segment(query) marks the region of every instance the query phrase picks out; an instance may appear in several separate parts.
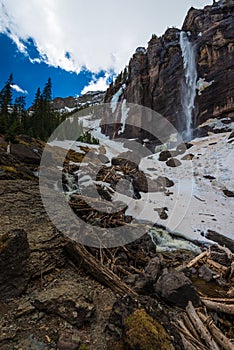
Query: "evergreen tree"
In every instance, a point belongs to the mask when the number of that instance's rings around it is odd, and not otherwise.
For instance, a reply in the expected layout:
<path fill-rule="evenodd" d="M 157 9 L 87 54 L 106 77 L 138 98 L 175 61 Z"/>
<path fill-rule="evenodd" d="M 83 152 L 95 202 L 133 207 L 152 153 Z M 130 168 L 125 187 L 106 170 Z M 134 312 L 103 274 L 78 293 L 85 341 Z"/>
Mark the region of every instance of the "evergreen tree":
<path fill-rule="evenodd" d="M 23 123 L 22 122 L 22 118 L 26 115 L 25 106 L 25 96 L 21 96 L 17 98 L 16 98 L 11 112 L 9 116 L 9 120 L 8 127 L 6 133 L 6 139 L 12 142 L 15 142 L 15 137 L 20 134 L 24 133 Z"/>
<path fill-rule="evenodd" d="M 48 78 L 48 79 L 47 83 L 46 83 L 42 93 L 42 97 L 43 101 L 47 102 L 51 102 L 52 98 L 52 85 L 51 78 Z"/>
<path fill-rule="evenodd" d="M 5 133 L 7 130 L 9 126 L 10 118 L 10 114 L 12 106 L 12 92 L 13 76 L 11 73 L 5 85 L 1 91 L 0 94 L 0 131 L 1 133 Z"/>
<path fill-rule="evenodd" d="M 42 97 L 41 92 L 39 87 L 35 95 L 35 98 L 33 104 L 32 110 L 33 114 L 30 121 L 30 127 L 28 131 L 30 135 L 35 137 L 42 138 L 43 138 L 44 130 L 43 120 L 42 113 Z"/>
<path fill-rule="evenodd" d="M 53 110 L 51 105 L 52 97 L 52 85 L 51 78 L 48 78 L 48 79 L 47 83 L 46 83 L 42 93 L 42 115 L 44 130 L 44 137 L 47 138 L 54 130 L 57 125 L 56 120 L 56 116 Z"/>
<path fill-rule="evenodd" d="M 26 104 L 25 99 L 26 99 L 25 95 L 24 95 L 15 99 L 14 106 L 14 108 L 15 110 L 16 108 L 19 119 L 21 125 L 22 133 L 25 133 L 29 126 L 29 118 L 28 113 L 26 109 Z"/>

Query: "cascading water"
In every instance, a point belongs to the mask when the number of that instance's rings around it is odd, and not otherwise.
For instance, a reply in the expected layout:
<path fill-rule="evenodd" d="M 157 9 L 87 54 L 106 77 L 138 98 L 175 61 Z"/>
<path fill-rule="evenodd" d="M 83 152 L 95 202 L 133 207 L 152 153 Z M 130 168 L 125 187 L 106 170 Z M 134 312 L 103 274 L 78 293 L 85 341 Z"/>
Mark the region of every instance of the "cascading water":
<path fill-rule="evenodd" d="M 185 78 L 182 84 L 181 99 L 182 106 L 185 119 L 186 123 L 186 129 L 184 134 L 184 138 L 187 142 L 192 139 L 193 133 L 192 122 L 193 122 L 195 106 L 194 105 L 196 94 L 197 68 L 196 67 L 195 52 L 194 48 L 188 38 L 187 33 L 181 31 L 180 36 L 180 45 L 182 53 Z"/>

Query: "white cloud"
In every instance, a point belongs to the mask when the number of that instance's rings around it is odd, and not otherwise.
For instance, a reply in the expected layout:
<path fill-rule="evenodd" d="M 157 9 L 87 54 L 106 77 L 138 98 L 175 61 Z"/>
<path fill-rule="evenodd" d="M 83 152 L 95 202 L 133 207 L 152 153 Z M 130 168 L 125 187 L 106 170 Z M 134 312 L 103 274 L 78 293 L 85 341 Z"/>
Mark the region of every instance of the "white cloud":
<path fill-rule="evenodd" d="M 87 86 L 85 86 L 81 92 L 81 94 L 84 94 L 90 91 L 105 91 L 108 87 L 110 82 L 109 81 L 111 74 L 106 72 L 104 77 L 102 77 L 98 78 L 94 77 Z"/>
<path fill-rule="evenodd" d="M 32 37 L 40 56 L 36 59 L 42 60 L 48 64 L 56 67 L 58 66 L 68 71 L 79 72 L 84 67 L 93 72 L 113 70 L 118 73 L 127 63 L 137 46 L 145 46 L 153 33 L 161 35 L 168 26 L 181 26 L 187 11 L 191 6 L 202 7 L 206 4 L 211 4 L 213 0 L 179 0 L 175 1 L 147 0 L 143 2 L 139 0 L 120 0 L 116 1 L 102 0 L 97 1 L 69 0 L 21 0 L 19 5 L 17 0 L 0 0 L 0 31 L 9 35 L 16 44 L 21 52 L 26 53 L 26 41 Z"/>
<path fill-rule="evenodd" d="M 25 94 L 28 94 L 28 91 L 26 90 L 24 90 L 16 84 L 12 84 L 11 87 L 13 89 L 17 92 Z"/>

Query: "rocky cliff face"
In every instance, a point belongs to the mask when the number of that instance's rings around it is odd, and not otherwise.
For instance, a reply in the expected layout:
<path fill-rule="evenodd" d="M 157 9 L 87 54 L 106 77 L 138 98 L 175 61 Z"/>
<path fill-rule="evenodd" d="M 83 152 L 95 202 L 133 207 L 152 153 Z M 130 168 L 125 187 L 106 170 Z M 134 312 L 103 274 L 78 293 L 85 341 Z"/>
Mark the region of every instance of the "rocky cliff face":
<path fill-rule="evenodd" d="M 60 97 L 56 97 L 52 102 L 52 105 L 54 109 L 59 111 L 62 113 L 70 112 L 74 111 L 78 109 L 84 108 L 97 104 L 101 103 L 104 101 L 104 97 L 105 93 L 102 91 L 91 91 L 83 95 L 76 97 L 69 96 L 69 97 L 64 98 Z"/>
<path fill-rule="evenodd" d="M 172 28 L 168 29 L 163 36 L 159 38 L 153 35 L 146 49 L 138 48 L 130 60 L 127 74 L 123 74 L 116 84 L 110 86 L 106 93 L 105 102 L 110 102 L 123 85 L 122 92 L 119 97 L 118 102 L 126 101 L 148 107 L 166 117 L 180 132 L 186 129 L 186 117 L 182 103 L 184 91 L 183 86 L 185 79 L 184 61 L 181 48 L 180 36 L 183 31 L 194 49 L 196 73 L 194 107 L 192 111 L 192 125 L 193 129 L 210 118 L 215 118 L 234 117 L 234 62 L 234 0 L 223 0 L 199 10 L 191 8 L 186 17 L 182 29 Z M 117 107 L 114 125 L 101 128 L 105 133 L 113 137 L 121 125 L 121 112 Z M 145 133 L 126 126 L 124 133 L 124 137 L 146 137 Z"/>

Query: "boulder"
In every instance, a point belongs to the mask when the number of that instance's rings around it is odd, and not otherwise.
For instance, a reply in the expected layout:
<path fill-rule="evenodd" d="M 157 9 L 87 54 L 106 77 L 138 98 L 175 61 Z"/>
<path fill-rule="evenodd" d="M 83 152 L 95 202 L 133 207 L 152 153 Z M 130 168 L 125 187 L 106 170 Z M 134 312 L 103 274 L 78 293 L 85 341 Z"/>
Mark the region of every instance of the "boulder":
<path fill-rule="evenodd" d="M 148 181 L 143 171 L 138 171 L 133 175 L 133 179 L 132 184 L 135 192 L 142 192 L 147 193 L 149 189 L 148 182 Z"/>
<path fill-rule="evenodd" d="M 181 165 L 181 162 L 176 158 L 169 158 L 171 159 L 167 160 L 166 164 L 168 165 L 166 166 L 173 167 L 177 167 Z"/>
<path fill-rule="evenodd" d="M 205 264 L 201 266 L 198 271 L 198 274 L 200 278 L 205 280 L 206 282 L 210 282 L 213 278 L 213 274 L 212 270 L 210 270 Z"/>
<path fill-rule="evenodd" d="M 6 299 L 18 296 L 23 292 L 26 287 L 29 280 L 30 276 L 28 265 L 28 261 L 30 254 L 30 250 L 27 238 L 27 235 L 25 231 L 21 229 L 16 229 L 8 232 L 0 237 L 0 299 Z"/>
<path fill-rule="evenodd" d="M 169 273 L 163 274 L 158 280 L 154 286 L 155 292 L 159 294 L 168 304 L 177 306 L 182 308 L 186 308 L 188 301 L 192 301 L 194 306 L 199 306 L 199 298 L 191 282 L 188 277 L 186 277 L 184 273 L 175 271 Z"/>
<path fill-rule="evenodd" d="M 161 263 L 160 265 L 160 260 L 158 256 L 152 258 L 147 265 L 145 269 L 145 274 L 148 276 L 155 282 L 159 274 Z"/>
<path fill-rule="evenodd" d="M 167 161 L 170 157 L 171 159 L 172 155 L 170 151 L 162 151 L 159 155 L 159 161 Z"/>
<path fill-rule="evenodd" d="M 154 292 L 153 285 L 156 281 L 157 277 L 158 277 L 161 265 L 160 264 L 160 260 L 158 256 L 152 258 L 149 262 L 145 268 L 145 272 L 142 274 L 138 274 L 134 282 L 134 289 L 137 293 L 145 295 L 149 295 L 153 293 Z"/>
<path fill-rule="evenodd" d="M 31 303 L 38 309 L 44 312 L 58 315 L 67 321 L 71 324 L 77 327 L 81 327 L 86 324 L 89 323 L 94 313 L 95 309 L 94 305 L 91 301 L 91 297 L 85 294 L 84 288 L 78 284 L 71 281 L 67 281 L 67 284 L 59 283 L 56 287 L 48 289 L 43 290 L 32 296 Z"/>
<path fill-rule="evenodd" d="M 166 177 L 162 176 L 158 176 L 158 178 L 156 180 L 157 184 L 158 184 L 164 187 L 170 187 L 174 186 L 174 182 Z"/>

